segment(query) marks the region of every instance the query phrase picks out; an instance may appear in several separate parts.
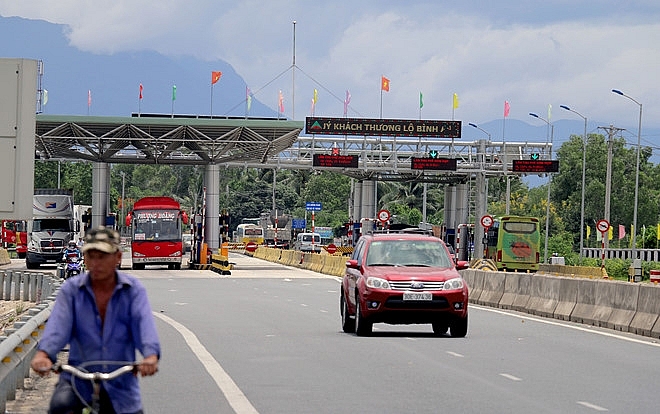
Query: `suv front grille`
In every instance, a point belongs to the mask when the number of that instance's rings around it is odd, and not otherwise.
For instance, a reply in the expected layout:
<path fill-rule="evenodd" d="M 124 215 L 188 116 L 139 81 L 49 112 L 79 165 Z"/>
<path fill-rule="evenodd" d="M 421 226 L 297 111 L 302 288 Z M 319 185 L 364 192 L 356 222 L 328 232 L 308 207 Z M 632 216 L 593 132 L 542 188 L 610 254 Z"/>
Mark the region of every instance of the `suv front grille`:
<path fill-rule="evenodd" d="M 444 281 L 390 281 L 389 283 L 393 290 L 406 291 L 424 291 L 443 290 L 444 285 Z"/>

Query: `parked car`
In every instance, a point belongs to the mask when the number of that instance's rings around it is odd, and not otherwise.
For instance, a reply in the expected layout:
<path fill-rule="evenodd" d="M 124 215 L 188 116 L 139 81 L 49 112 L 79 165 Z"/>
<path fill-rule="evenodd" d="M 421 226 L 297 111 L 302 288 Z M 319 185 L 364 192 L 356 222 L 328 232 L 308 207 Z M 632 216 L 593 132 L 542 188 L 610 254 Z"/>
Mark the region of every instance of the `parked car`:
<path fill-rule="evenodd" d="M 403 233 L 369 234 L 361 237 L 355 247 L 351 259 L 347 261 L 340 297 L 340 311 L 343 331 L 347 333 L 355 332 L 359 336 L 371 335 L 373 323 L 404 324 L 432 324 L 435 335 L 445 335 L 449 329 L 451 337 L 465 337 L 468 329 L 468 287 L 455 266 L 466 268 L 467 262 L 455 263 L 443 241 L 430 234 Z"/>

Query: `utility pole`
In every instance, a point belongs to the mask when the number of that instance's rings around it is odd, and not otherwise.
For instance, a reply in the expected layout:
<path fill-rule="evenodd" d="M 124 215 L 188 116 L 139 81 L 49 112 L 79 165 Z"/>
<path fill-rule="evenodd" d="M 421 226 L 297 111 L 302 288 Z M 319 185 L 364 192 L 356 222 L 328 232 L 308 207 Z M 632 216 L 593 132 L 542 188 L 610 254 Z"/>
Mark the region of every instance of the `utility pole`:
<path fill-rule="evenodd" d="M 611 182 L 613 149 L 613 137 L 619 132 L 623 130 L 623 128 L 618 128 L 611 125 L 608 127 L 597 127 L 608 132 L 608 147 L 607 160 L 606 179 L 605 202 L 604 220 L 611 224 L 610 217 Z M 609 248 L 609 234 L 606 234 L 603 241 L 605 249 Z"/>

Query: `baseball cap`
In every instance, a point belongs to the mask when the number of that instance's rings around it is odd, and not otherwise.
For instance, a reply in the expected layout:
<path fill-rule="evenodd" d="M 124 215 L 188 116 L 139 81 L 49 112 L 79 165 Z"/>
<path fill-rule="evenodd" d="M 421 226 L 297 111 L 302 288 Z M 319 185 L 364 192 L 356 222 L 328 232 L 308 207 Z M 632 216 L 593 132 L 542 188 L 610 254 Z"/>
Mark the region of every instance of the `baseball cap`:
<path fill-rule="evenodd" d="M 82 249 L 83 253 L 92 250 L 98 250 L 103 252 L 112 254 L 120 250 L 121 246 L 121 242 L 119 233 L 109 228 L 101 226 L 88 231 L 85 237 L 85 241 Z"/>

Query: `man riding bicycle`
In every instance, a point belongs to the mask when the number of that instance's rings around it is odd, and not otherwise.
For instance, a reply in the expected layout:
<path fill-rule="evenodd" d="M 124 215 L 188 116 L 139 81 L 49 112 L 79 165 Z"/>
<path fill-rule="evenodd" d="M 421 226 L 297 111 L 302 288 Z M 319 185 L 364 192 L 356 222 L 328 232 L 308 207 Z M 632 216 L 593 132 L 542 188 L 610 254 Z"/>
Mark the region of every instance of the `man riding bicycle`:
<path fill-rule="evenodd" d="M 68 343 L 69 347 L 68 364 L 86 368 L 89 372 L 102 369 L 104 361 L 133 361 L 137 350 L 143 357 L 137 371 L 143 376 L 153 375 L 157 372 L 160 355 L 160 344 L 145 287 L 134 277 L 117 270 L 122 255 L 119 235 L 116 231 L 101 227 L 92 230 L 86 235 L 83 252 L 88 272 L 79 277 L 66 280 L 61 286 L 36 354 L 31 363 L 32 368 L 41 375 L 46 375 L 51 369 L 58 354 Z M 100 393 L 101 413 L 143 413 L 138 378 L 133 375 L 123 375 L 115 379 L 103 382 Z M 49 414 L 78 413 L 91 401 L 92 386 L 88 383 L 72 382 L 71 375 L 65 372 L 61 374 L 51 399 Z M 95 361 L 103 361 L 97 365 L 88 365 Z"/>

